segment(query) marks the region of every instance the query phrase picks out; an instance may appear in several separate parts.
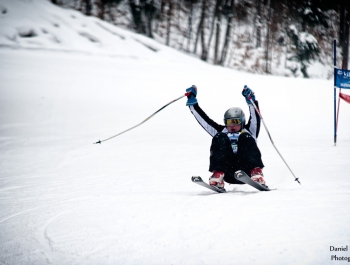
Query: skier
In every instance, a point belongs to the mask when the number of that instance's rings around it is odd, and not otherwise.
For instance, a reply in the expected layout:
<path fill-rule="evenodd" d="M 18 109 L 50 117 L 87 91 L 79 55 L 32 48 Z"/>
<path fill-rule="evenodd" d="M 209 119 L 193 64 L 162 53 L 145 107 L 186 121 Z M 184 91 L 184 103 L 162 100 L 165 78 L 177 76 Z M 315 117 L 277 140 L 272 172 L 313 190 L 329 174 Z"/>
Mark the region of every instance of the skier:
<path fill-rule="evenodd" d="M 224 125 L 219 124 L 210 119 L 200 107 L 196 97 L 198 88 L 194 85 L 186 90 L 187 100 L 186 106 L 188 106 L 200 125 L 213 137 L 210 149 L 210 162 L 209 171 L 213 173 L 209 180 L 209 184 L 216 187 L 217 189 L 224 190 L 224 181 L 233 184 L 245 184 L 234 178 L 234 173 L 238 170 L 242 170 L 250 176 L 252 180 L 267 187 L 264 178 L 262 170 L 264 166 L 261 158 L 261 154 L 256 142 L 260 128 L 260 118 L 249 99 L 250 97 L 258 108 L 258 101 L 256 101 L 254 92 L 245 85 L 242 94 L 245 98 L 249 108 L 250 116 L 247 124 L 245 124 L 245 114 L 241 108 L 235 107 L 228 109 L 224 115 Z"/>

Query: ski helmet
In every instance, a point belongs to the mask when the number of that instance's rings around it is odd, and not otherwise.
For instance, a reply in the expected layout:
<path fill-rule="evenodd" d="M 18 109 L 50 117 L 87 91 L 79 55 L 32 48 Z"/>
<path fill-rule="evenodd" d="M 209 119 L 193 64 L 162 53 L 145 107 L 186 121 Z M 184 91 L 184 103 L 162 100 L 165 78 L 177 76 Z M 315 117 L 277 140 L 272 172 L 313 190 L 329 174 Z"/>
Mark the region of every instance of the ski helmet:
<path fill-rule="evenodd" d="M 226 120 L 231 119 L 232 119 L 236 118 L 241 119 L 241 123 L 243 127 L 245 124 L 245 115 L 242 109 L 238 107 L 234 107 L 227 110 L 224 115 L 224 122 L 226 125 Z"/>

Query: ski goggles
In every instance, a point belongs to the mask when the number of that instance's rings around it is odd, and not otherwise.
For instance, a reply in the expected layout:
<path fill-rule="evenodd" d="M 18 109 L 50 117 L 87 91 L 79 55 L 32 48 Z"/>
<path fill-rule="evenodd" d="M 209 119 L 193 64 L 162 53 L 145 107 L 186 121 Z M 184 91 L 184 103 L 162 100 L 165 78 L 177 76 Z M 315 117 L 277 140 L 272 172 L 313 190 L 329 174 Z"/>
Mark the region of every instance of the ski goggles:
<path fill-rule="evenodd" d="M 228 119 L 224 120 L 226 126 L 234 125 L 238 125 L 242 123 L 242 119 L 240 118 L 234 118 L 232 119 Z"/>

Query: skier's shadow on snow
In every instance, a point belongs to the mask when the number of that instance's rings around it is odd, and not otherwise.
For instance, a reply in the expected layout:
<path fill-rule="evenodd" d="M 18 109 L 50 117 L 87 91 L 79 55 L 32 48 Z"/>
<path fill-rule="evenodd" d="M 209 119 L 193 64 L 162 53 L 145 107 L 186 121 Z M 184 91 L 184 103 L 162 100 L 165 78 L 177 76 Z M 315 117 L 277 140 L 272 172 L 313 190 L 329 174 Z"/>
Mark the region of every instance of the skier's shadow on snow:
<path fill-rule="evenodd" d="M 261 191 L 252 191 L 236 190 L 228 190 L 230 191 L 226 191 L 226 193 L 222 193 L 210 192 L 204 192 L 193 194 L 191 195 L 194 196 L 202 196 L 217 195 L 232 194 L 230 195 L 234 194 L 247 195 L 261 193 Z"/>

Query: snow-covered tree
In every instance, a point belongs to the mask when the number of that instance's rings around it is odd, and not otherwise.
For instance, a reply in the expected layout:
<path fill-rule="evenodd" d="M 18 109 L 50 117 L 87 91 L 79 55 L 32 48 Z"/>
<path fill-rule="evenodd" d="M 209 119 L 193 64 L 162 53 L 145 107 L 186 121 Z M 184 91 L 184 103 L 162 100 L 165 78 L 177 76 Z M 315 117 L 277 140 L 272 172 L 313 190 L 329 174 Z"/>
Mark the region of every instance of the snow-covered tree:
<path fill-rule="evenodd" d="M 292 42 L 292 51 L 295 53 L 288 58 L 290 60 L 295 61 L 300 63 L 300 69 L 306 79 L 309 77 L 307 70 L 308 66 L 312 60 L 316 60 L 320 52 L 317 40 L 314 36 L 306 32 L 299 32 L 295 26 L 291 25 L 287 31 L 288 35 Z"/>

